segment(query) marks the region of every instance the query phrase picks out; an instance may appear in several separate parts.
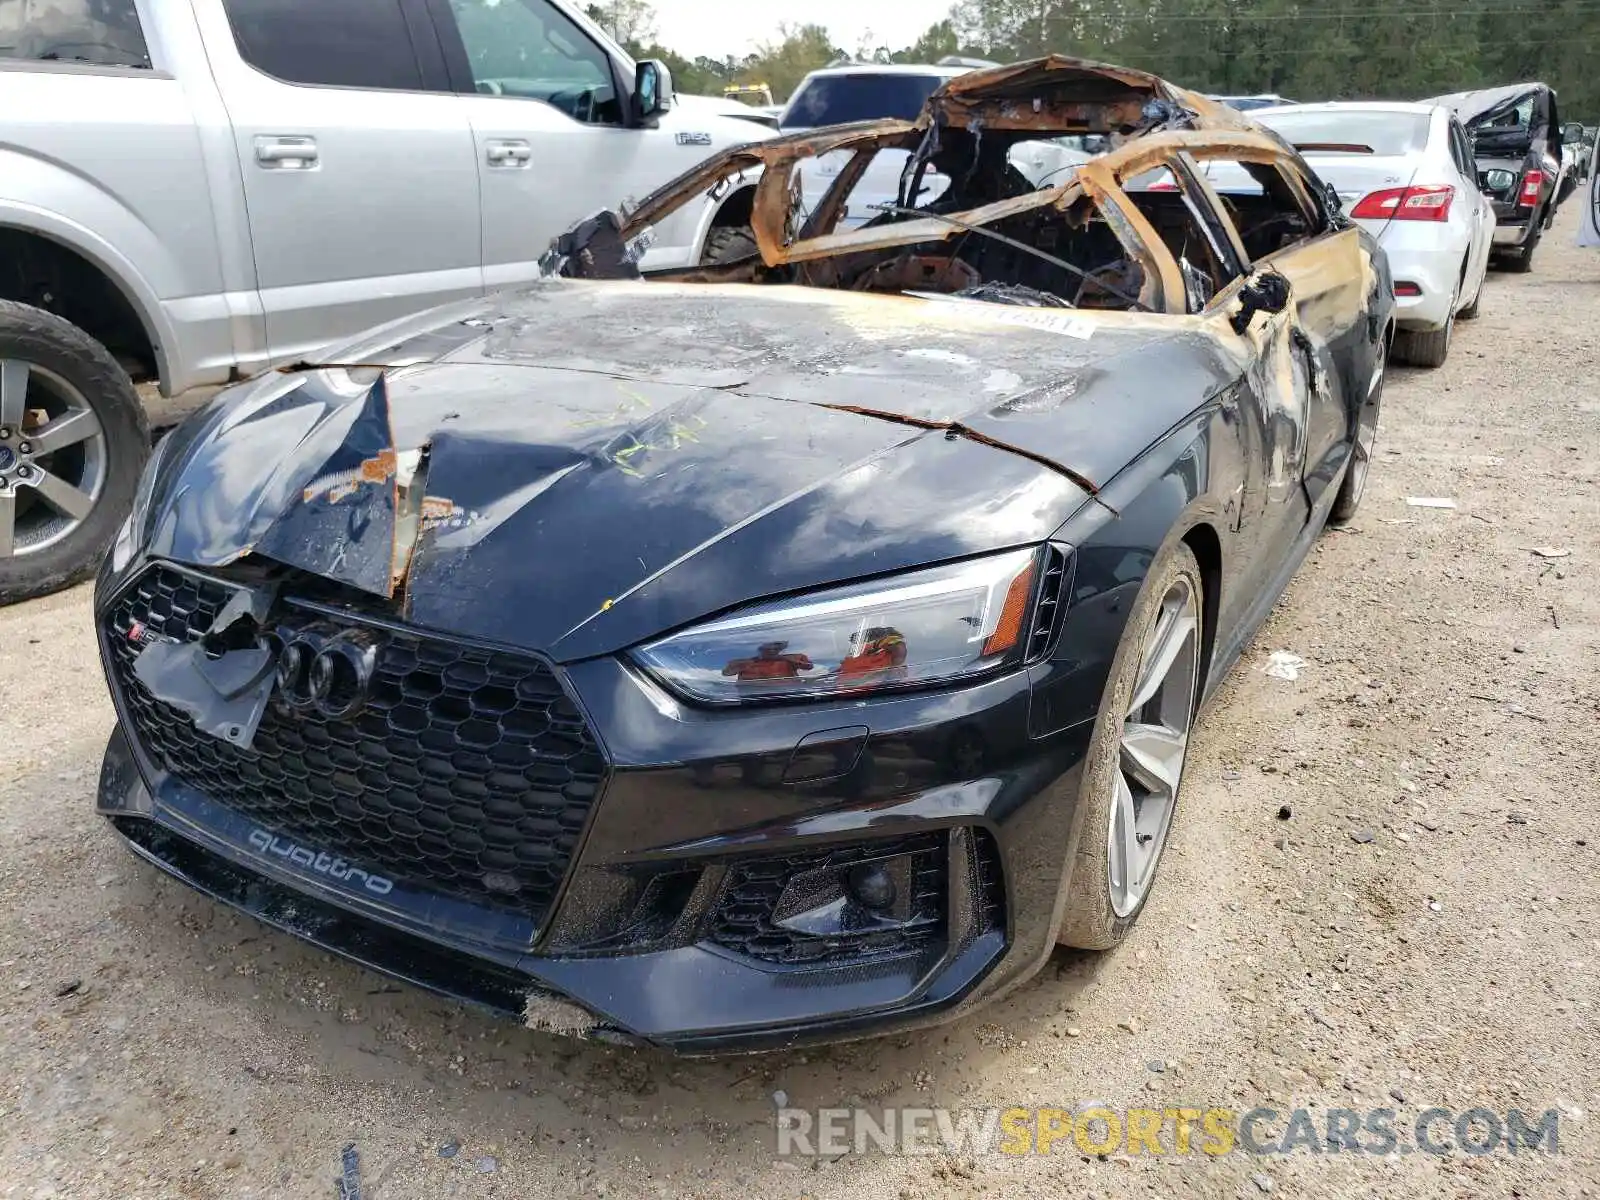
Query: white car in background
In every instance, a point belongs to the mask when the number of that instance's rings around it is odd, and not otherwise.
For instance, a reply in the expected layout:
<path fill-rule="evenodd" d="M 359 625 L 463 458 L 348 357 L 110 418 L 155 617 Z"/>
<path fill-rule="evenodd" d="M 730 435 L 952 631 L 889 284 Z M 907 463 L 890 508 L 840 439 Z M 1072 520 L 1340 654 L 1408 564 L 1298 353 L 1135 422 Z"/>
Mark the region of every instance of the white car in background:
<path fill-rule="evenodd" d="M 973 64 L 963 61 L 927 65 L 853 64 L 826 67 L 809 73 L 793 93 L 779 120 L 780 133 L 794 133 L 825 126 L 883 119 L 915 120 L 930 94 L 948 80 L 973 69 Z M 876 156 L 850 196 L 848 208 L 837 227 L 840 231 L 856 228 L 886 211 L 880 205 L 894 205 L 899 194 L 902 173 L 911 153 L 904 151 L 883 151 Z M 813 212 L 851 155 L 847 152 L 834 152 L 801 163 L 798 172 L 805 211 Z M 930 165 L 924 175 L 921 192 L 911 202 L 923 205 L 943 194 L 950 182 Z"/>
<path fill-rule="evenodd" d="M 1397 302 L 1396 357 L 1415 365 L 1437 367 L 1447 358 L 1456 319 L 1477 316 L 1496 226 L 1494 207 L 1480 191 L 1471 141 L 1454 113 L 1440 105 L 1372 102 L 1294 105 L 1252 111 L 1249 116 L 1294 144 L 1319 177 L 1337 191 L 1344 213 L 1373 233 L 1388 255 Z"/>

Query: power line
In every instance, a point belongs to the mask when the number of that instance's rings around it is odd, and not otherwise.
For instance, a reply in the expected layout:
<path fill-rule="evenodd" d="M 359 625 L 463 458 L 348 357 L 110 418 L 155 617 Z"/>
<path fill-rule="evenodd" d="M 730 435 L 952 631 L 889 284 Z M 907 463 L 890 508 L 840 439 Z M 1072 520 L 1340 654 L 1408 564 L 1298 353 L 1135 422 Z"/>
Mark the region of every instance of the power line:
<path fill-rule="evenodd" d="M 1167 14 L 1151 12 L 1117 18 L 1117 23 L 1163 25 L 1178 23 L 1226 25 L 1239 24 L 1321 22 L 1379 18 L 1403 21 L 1417 19 L 1492 16 L 1564 17 L 1600 14 L 1600 5 L 1590 0 L 1579 0 L 1578 4 L 1553 12 L 1546 6 L 1517 5 L 1475 8 L 1415 8 L 1399 10 L 1392 7 L 1357 8 L 1300 13 Z"/>
<path fill-rule="evenodd" d="M 1309 47 L 1272 47 L 1260 48 L 1260 56 L 1269 60 L 1294 57 L 1315 57 L 1334 58 L 1344 56 L 1374 57 L 1372 46 L 1352 42 L 1341 48 L 1332 48 L 1326 44 Z M 1220 52 L 1216 47 L 1196 46 L 1165 48 L 1157 46 L 1135 48 L 1138 53 L 1166 58 L 1216 60 Z M 1567 37 L 1524 40 L 1512 39 L 1497 40 L 1495 47 L 1538 48 L 1568 44 L 1571 39 Z M 1240 48 L 1242 54 L 1252 54 L 1258 48 L 1246 46 Z"/>

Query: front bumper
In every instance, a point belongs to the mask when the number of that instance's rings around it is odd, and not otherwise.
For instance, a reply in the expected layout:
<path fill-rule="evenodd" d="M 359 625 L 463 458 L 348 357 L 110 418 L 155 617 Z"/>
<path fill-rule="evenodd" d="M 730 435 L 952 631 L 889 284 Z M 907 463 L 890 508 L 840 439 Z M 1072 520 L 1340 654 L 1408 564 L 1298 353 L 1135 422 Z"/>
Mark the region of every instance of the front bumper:
<path fill-rule="evenodd" d="M 953 1017 L 1021 982 L 1043 963 L 1052 947 L 1098 684 L 1062 687 L 1062 668 L 1041 665 L 1054 698 L 1049 737 L 1029 736 L 1033 682 L 1026 672 L 955 691 L 729 713 L 686 710 L 618 660 L 592 660 L 560 672 L 603 744 L 608 773 L 552 905 L 534 920 L 395 878 L 380 895 L 340 866 L 348 845 L 285 843 L 199 786 L 164 769 L 126 730 L 140 727 L 126 696 L 113 687 L 122 721 L 107 745 L 98 806 L 136 853 L 198 889 L 319 946 L 415 984 L 559 1031 L 699 1053 L 758 1050 L 909 1029 Z M 815 941 L 774 919 L 797 886 L 813 887 L 874 856 L 911 865 L 900 886 L 920 888 L 914 936 L 886 933 L 876 950 L 858 953 L 861 942 Z"/>

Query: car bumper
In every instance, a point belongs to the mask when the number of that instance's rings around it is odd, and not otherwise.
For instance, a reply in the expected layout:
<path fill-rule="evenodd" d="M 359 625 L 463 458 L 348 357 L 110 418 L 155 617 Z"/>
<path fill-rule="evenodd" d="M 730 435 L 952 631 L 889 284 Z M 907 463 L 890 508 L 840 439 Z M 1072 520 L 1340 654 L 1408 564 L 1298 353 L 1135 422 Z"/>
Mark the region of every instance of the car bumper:
<path fill-rule="evenodd" d="M 1429 223 L 1390 221 L 1379 240 L 1389 260 L 1396 293 L 1395 320 L 1402 329 L 1440 330 L 1448 321 L 1468 246 L 1440 246 L 1439 226 Z M 1413 296 L 1400 294 L 1400 289 L 1407 284 L 1415 286 L 1421 293 Z"/>
<path fill-rule="evenodd" d="M 1496 226 L 1492 239 L 1492 245 L 1497 248 L 1513 249 L 1524 245 L 1535 229 L 1535 214 L 1537 207 L 1520 203 L 1513 200 L 1495 200 L 1492 204 L 1496 219 Z"/>
<path fill-rule="evenodd" d="M 730 713 L 685 713 L 619 660 L 594 660 L 563 672 L 603 737 L 610 769 L 553 904 L 536 920 L 414 886 L 399 875 L 381 896 L 325 867 L 351 848 L 324 842 L 289 851 L 244 815 L 161 767 L 125 730 L 140 728 L 114 684 L 121 721 L 106 747 L 97 806 L 137 854 L 198 889 L 316 945 L 417 985 L 559 1032 L 615 1041 L 651 1043 L 689 1054 L 759 1050 L 898 1031 L 945 1021 L 1031 976 L 1051 952 L 1065 874 L 1097 685 L 1083 691 L 1083 709 L 1048 737 L 1030 737 L 1031 680 L 1025 672 L 954 692 L 888 696 L 850 703 Z M 796 903 L 818 888 L 845 889 L 852 864 L 884 863 L 912 899 L 886 919 L 909 922 L 872 942 L 837 936 L 826 903 Z M 818 739 L 818 726 L 832 723 L 844 736 Z"/>

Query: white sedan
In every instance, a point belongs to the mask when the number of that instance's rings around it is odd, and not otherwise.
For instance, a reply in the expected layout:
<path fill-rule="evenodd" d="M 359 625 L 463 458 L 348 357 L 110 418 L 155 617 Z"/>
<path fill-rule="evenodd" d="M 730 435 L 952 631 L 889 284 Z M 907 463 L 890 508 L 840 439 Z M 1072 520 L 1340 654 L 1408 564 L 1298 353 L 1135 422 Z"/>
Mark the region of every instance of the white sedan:
<path fill-rule="evenodd" d="M 1456 318 L 1477 316 L 1496 224 L 1493 207 L 1480 190 L 1470 139 L 1450 110 L 1438 105 L 1372 102 L 1295 105 L 1253 111 L 1248 115 L 1294 144 L 1319 177 L 1337 191 L 1344 212 L 1376 237 L 1388 255 L 1397 303 L 1396 357 L 1416 365 L 1436 367 L 1447 358 Z"/>

